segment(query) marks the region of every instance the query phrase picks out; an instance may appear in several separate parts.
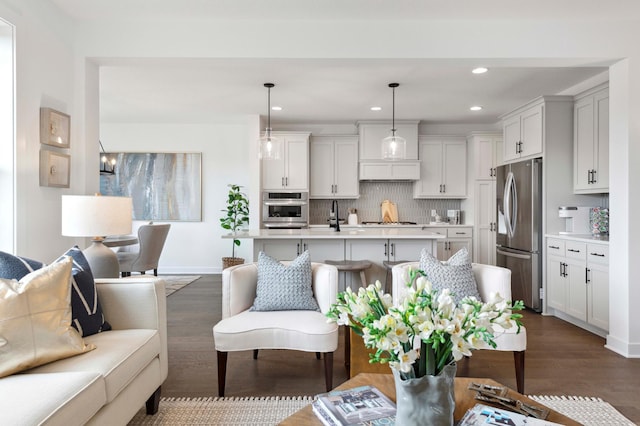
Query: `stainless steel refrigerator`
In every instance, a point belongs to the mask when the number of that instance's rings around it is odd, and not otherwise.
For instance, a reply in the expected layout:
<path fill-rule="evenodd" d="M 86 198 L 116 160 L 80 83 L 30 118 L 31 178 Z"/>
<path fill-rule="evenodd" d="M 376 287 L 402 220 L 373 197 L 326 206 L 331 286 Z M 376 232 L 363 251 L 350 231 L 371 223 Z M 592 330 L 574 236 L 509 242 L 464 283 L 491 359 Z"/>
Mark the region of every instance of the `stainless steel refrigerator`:
<path fill-rule="evenodd" d="M 497 214 L 498 230 L 496 240 L 497 247 L 496 260 L 497 265 L 508 268 L 512 271 L 511 283 L 513 300 L 523 300 L 525 306 L 539 312 L 542 308 L 540 293 L 542 282 L 542 157 L 497 167 Z"/>

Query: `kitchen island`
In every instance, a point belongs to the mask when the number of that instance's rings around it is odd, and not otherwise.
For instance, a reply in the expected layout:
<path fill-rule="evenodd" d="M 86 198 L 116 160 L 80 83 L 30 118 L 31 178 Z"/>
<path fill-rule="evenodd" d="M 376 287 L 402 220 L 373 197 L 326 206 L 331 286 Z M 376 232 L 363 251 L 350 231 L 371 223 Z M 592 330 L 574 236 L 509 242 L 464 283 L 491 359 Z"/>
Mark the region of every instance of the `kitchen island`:
<path fill-rule="evenodd" d="M 302 229 L 257 229 L 226 235 L 222 238 L 252 239 L 254 243 L 254 259 L 258 259 L 258 253 L 262 251 L 279 260 L 292 260 L 307 249 L 313 262 L 352 260 L 368 260 L 374 265 L 365 272 L 369 283 L 379 279 L 383 284 L 387 277 L 387 271 L 383 264 L 384 261 L 418 261 L 423 248 L 437 257 L 438 241 L 446 239 L 447 235 L 437 228 L 428 226 L 404 226 L 400 227 L 390 226 L 341 226 L 341 231 L 337 232 L 327 226 Z M 470 227 L 460 227 L 461 231 Z"/>

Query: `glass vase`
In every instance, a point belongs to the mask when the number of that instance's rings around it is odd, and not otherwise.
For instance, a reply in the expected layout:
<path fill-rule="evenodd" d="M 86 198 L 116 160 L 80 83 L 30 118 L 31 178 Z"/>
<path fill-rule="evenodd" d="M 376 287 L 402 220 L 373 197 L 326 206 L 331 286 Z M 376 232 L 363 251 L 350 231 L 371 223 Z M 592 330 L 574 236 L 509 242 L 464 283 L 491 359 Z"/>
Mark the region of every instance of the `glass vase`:
<path fill-rule="evenodd" d="M 453 426 L 455 406 L 454 380 L 456 373 L 456 364 L 452 363 L 444 367 L 443 371 L 437 376 L 428 375 L 418 378 L 402 379 L 399 372 L 392 368 L 395 383 L 397 412 L 396 417 L 396 424 L 406 426 Z"/>

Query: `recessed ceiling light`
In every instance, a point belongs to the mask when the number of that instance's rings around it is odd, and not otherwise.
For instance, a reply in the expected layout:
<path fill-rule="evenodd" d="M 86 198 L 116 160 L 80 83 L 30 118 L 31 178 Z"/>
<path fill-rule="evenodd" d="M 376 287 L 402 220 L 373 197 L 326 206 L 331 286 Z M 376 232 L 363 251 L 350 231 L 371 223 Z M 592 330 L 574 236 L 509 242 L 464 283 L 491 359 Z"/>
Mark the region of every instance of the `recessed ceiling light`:
<path fill-rule="evenodd" d="M 469 108 L 471 109 L 469 110 L 474 111 L 479 111 L 483 109 L 482 106 L 473 106 Z"/>
<path fill-rule="evenodd" d="M 382 107 L 376 106 L 372 107 L 369 109 L 372 111 L 381 111 L 382 109 Z"/>
<path fill-rule="evenodd" d="M 472 73 L 477 74 L 482 74 L 487 72 L 488 70 L 488 68 L 484 67 L 478 67 L 474 69 L 473 68 Z"/>
<path fill-rule="evenodd" d="M 271 110 L 272 109 L 274 111 L 281 111 L 282 109 L 282 107 L 278 106 L 272 106 Z"/>

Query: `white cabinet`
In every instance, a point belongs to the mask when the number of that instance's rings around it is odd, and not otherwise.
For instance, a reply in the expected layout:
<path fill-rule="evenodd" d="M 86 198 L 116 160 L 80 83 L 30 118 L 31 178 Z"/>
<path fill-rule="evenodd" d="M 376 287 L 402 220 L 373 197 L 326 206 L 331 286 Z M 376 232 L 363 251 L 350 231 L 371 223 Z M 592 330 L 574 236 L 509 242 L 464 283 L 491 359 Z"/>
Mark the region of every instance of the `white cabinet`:
<path fill-rule="evenodd" d="M 588 329 L 592 326 L 604 331 L 608 331 L 609 319 L 608 246 L 603 244 L 592 244 L 581 241 L 565 240 L 554 238 L 547 238 L 546 251 L 547 286 L 546 291 L 547 306 L 556 310 L 556 314 L 564 313 L 577 320 L 576 324 Z"/>
<path fill-rule="evenodd" d="M 476 180 L 474 190 L 474 227 L 475 233 L 474 240 L 474 262 L 484 264 L 495 265 L 496 261 L 496 233 L 497 229 L 496 212 L 496 182 L 493 180 Z"/>
<path fill-rule="evenodd" d="M 431 229 L 431 232 L 446 236 L 446 238 L 437 240 L 437 252 L 436 256 L 439 261 L 447 261 L 450 257 L 463 248 L 466 248 L 471 259 L 473 259 L 473 248 L 472 227 L 445 227 L 443 228 L 439 228 Z"/>
<path fill-rule="evenodd" d="M 420 171 L 421 167 L 419 161 L 400 161 L 361 161 L 359 164 L 359 170 L 360 180 L 418 180 L 420 177 Z"/>
<path fill-rule="evenodd" d="M 392 125 L 392 121 L 360 121 L 357 123 L 359 131 L 359 160 L 382 160 L 382 141 L 385 137 L 389 136 Z M 397 130 L 396 134 L 406 139 L 406 160 L 418 160 L 418 121 L 400 120 L 396 120 L 395 125 Z"/>
<path fill-rule="evenodd" d="M 419 143 L 420 169 L 420 180 L 414 183 L 414 198 L 463 198 L 467 197 L 466 184 L 466 172 L 467 168 L 466 157 L 467 150 L 465 138 L 455 137 L 421 136 Z"/>
<path fill-rule="evenodd" d="M 344 239 L 297 239 L 258 239 L 254 240 L 254 258 L 257 262 L 259 252 L 261 251 L 278 260 L 292 260 L 308 249 L 310 257 L 312 262 L 323 262 L 326 260 L 344 260 Z"/>
<path fill-rule="evenodd" d="M 320 199 L 335 198 L 359 198 L 358 164 L 358 136 L 312 136 L 310 142 L 310 198 Z"/>
<path fill-rule="evenodd" d="M 542 154 L 543 150 L 543 118 L 544 102 L 541 100 L 535 104 L 530 106 L 525 109 L 519 110 L 504 117 L 503 126 L 504 141 L 503 150 L 503 158 L 505 162 L 515 160 L 520 158 L 537 156 Z"/>
<path fill-rule="evenodd" d="M 262 160 L 262 184 L 263 190 L 286 190 L 309 191 L 309 133 L 273 132 L 273 135 L 280 140 L 280 158 L 277 160 Z"/>
<path fill-rule="evenodd" d="M 497 166 L 502 164 L 503 148 L 503 135 L 499 134 L 477 134 L 468 137 L 468 149 L 473 152 L 474 172 L 474 177 L 477 181 L 479 179 L 486 180 L 496 180 L 496 170 Z"/>
<path fill-rule="evenodd" d="M 577 96 L 574 107 L 574 193 L 602 193 L 609 192 L 609 103 L 608 86 L 604 85 Z"/>
<path fill-rule="evenodd" d="M 373 283 L 378 280 L 384 285 L 387 275 L 387 271 L 383 264 L 384 261 L 419 261 L 422 249 L 425 249 L 431 253 L 434 253 L 436 246 L 435 239 L 347 239 L 345 245 L 345 259 L 350 260 L 369 260 L 373 266 L 365 271 L 368 284 Z M 348 284 L 351 278 L 358 279 L 353 273 L 354 277 L 347 278 Z M 353 288 L 358 288 L 359 284 Z"/>

